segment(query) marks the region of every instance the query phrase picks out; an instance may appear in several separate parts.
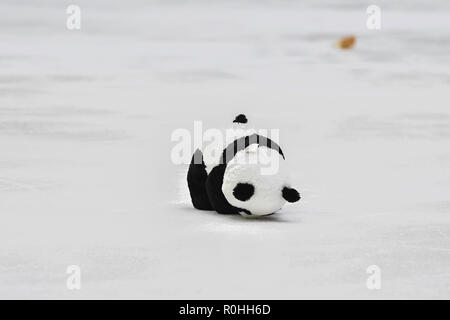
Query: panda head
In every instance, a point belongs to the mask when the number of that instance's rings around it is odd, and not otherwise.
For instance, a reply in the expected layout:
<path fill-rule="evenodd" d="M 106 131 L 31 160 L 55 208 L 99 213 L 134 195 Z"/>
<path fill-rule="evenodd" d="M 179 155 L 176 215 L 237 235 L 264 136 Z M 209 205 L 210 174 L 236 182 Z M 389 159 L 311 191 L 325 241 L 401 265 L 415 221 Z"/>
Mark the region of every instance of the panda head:
<path fill-rule="evenodd" d="M 291 187 L 284 164 L 284 160 L 281 153 L 276 150 L 262 146 L 252 145 L 236 153 L 232 160 L 228 162 L 223 178 L 222 191 L 227 201 L 243 216 L 260 216 L 269 215 L 279 210 L 286 202 L 297 202 L 300 198 L 298 191 Z"/>

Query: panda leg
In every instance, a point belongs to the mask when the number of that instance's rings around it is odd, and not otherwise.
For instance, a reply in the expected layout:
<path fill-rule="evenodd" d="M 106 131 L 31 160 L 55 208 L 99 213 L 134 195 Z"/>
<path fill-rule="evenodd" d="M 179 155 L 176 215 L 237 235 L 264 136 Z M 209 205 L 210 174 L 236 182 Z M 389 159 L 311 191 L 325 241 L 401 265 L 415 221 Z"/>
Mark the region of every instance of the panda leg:
<path fill-rule="evenodd" d="M 188 186 L 193 205 L 196 209 L 203 210 L 213 210 L 212 206 L 208 198 L 206 191 L 206 186 L 205 186 L 208 174 L 207 174 L 205 166 L 203 159 L 203 155 L 200 150 L 196 150 L 192 158 L 187 177 Z"/>
<path fill-rule="evenodd" d="M 227 166 L 223 164 L 219 164 L 211 170 L 206 182 L 206 188 L 210 201 L 214 207 L 217 212 L 221 214 L 234 214 L 238 213 L 237 208 L 233 207 L 226 199 L 222 191 L 223 179 L 224 173 Z"/>

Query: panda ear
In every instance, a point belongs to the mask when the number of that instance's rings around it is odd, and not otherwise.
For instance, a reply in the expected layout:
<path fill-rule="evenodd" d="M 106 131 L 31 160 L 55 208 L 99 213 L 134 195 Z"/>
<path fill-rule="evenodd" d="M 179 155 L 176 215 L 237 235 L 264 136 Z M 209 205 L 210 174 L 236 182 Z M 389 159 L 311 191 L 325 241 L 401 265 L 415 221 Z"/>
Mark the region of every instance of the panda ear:
<path fill-rule="evenodd" d="M 292 203 L 297 201 L 300 200 L 300 196 L 299 192 L 295 189 L 294 188 L 284 187 L 282 191 L 282 197 L 287 201 Z"/>

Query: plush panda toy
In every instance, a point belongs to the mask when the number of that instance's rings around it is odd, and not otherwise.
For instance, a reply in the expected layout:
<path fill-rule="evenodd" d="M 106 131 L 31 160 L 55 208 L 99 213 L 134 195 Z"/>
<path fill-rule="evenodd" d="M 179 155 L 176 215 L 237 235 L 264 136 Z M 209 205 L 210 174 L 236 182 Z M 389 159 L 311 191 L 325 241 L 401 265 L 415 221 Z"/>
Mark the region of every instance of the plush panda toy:
<path fill-rule="evenodd" d="M 251 129 L 246 129 L 247 117 L 240 113 L 233 122 L 232 139 L 228 139 L 222 147 L 218 146 L 214 152 L 203 153 L 197 149 L 192 158 L 187 177 L 188 186 L 193 205 L 198 210 L 214 210 L 222 214 L 238 214 L 247 217 L 271 215 L 280 209 L 287 202 L 297 202 L 300 198 L 298 191 L 291 187 L 284 163 L 285 157 L 281 149 L 277 143 Z"/>

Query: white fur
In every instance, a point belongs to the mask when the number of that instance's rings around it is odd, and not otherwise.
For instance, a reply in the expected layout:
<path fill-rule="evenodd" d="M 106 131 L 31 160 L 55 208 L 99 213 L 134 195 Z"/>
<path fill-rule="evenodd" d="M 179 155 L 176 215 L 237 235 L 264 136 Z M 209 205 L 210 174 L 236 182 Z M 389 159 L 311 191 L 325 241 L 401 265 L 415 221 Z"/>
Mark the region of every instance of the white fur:
<path fill-rule="evenodd" d="M 245 209 L 250 211 L 252 215 L 262 216 L 274 213 L 284 205 L 285 201 L 282 196 L 282 189 L 289 184 L 288 177 L 284 168 L 284 160 L 277 151 L 266 147 L 262 147 L 255 144 L 250 146 L 244 150 L 238 152 L 234 158 L 229 162 L 225 171 L 222 189 L 223 193 L 230 204 L 236 207 Z M 233 190 L 238 183 L 251 183 L 255 188 L 254 194 L 248 201 L 242 201 L 235 198 L 233 194 Z M 262 174 L 265 168 L 275 164 L 279 168 L 271 174 Z"/>
<path fill-rule="evenodd" d="M 203 158 L 206 168 L 208 175 L 214 167 L 218 165 L 221 159 L 222 153 L 224 149 L 231 143 L 235 140 L 245 136 L 248 136 L 256 133 L 256 130 L 251 128 L 246 129 L 245 125 L 239 124 L 234 124 L 232 128 L 229 128 L 227 132 L 223 136 L 223 141 L 214 141 L 203 149 Z"/>

